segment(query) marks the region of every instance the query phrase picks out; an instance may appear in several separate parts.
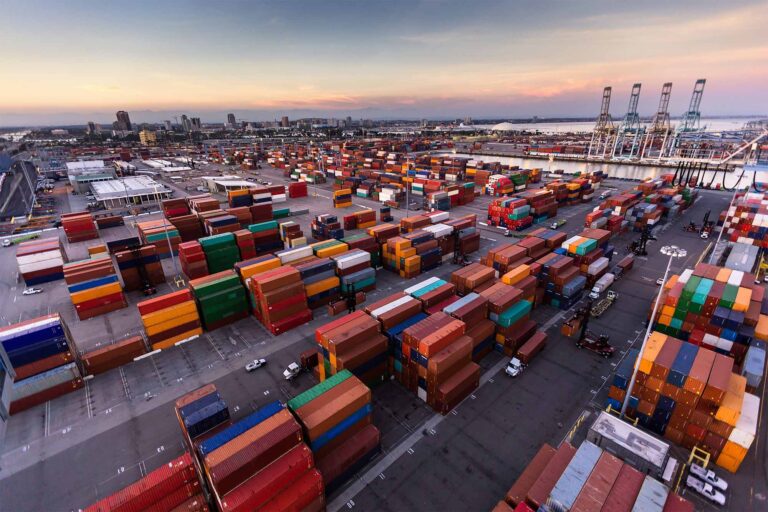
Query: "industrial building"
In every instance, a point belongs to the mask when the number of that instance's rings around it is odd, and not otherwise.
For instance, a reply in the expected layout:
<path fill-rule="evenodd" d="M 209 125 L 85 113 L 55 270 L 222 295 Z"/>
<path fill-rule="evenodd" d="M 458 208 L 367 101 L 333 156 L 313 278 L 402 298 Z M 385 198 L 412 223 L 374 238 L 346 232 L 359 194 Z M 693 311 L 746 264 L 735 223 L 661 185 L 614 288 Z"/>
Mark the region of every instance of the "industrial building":
<path fill-rule="evenodd" d="M 96 202 L 107 208 L 113 208 L 128 205 L 139 205 L 151 203 L 156 203 L 160 200 L 171 198 L 172 191 L 147 176 L 135 176 L 124 178 L 93 182 L 91 186 Z"/>
<path fill-rule="evenodd" d="M 80 194 L 89 192 L 91 183 L 102 181 L 111 180 L 116 177 L 115 168 L 107 164 L 102 160 L 90 160 L 86 161 L 66 162 L 67 172 L 67 176 L 74 193 Z"/>

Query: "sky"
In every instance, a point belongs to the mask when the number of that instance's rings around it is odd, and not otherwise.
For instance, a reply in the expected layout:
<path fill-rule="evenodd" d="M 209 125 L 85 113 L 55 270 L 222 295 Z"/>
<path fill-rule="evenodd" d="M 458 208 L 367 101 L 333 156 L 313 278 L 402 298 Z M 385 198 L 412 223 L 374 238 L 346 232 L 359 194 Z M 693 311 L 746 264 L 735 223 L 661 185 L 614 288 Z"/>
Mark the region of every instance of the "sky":
<path fill-rule="evenodd" d="M 0 0 L 0 13 L 4 21 L 0 39 L 0 126 L 113 122 L 116 110 L 128 110 L 134 122 L 155 122 L 185 113 L 208 122 L 223 122 L 228 111 L 245 120 L 272 120 L 282 115 L 369 118 L 458 118 L 593 117 L 598 113 L 603 86 L 613 86 L 612 115 L 620 118 L 625 111 L 632 83 L 643 83 L 639 106 L 641 116 L 654 114 L 663 82 L 673 82 L 670 112 L 676 116 L 686 110 L 695 79 L 707 78 L 701 109 L 703 116 L 768 114 L 768 12 L 764 1 L 646 0 L 629 2 L 610 0 L 471 0 L 128 0 Z"/>

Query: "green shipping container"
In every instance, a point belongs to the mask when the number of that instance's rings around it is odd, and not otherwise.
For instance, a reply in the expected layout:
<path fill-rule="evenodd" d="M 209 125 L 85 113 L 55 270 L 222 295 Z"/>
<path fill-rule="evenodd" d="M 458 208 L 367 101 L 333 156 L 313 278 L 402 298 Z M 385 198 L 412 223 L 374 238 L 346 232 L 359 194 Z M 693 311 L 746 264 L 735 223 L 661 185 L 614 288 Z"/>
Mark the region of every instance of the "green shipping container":
<path fill-rule="evenodd" d="M 300 394 L 287 402 L 288 408 L 295 412 L 300 408 L 329 390 L 352 376 L 351 372 L 347 370 L 342 370 L 342 371 L 332 376 L 319 384 Z"/>
<path fill-rule="evenodd" d="M 258 223 L 249 225 L 247 229 L 252 233 L 256 233 L 263 232 L 275 229 L 278 229 L 278 223 L 275 221 L 268 221 L 266 222 Z"/>
<path fill-rule="evenodd" d="M 198 240 L 203 249 L 217 247 L 226 245 L 235 244 L 235 237 L 233 233 L 222 233 L 219 234 L 201 238 Z"/>
<path fill-rule="evenodd" d="M 511 307 L 499 315 L 497 323 L 503 327 L 509 327 L 531 311 L 532 304 L 529 301 L 523 300 L 511 306 Z"/>

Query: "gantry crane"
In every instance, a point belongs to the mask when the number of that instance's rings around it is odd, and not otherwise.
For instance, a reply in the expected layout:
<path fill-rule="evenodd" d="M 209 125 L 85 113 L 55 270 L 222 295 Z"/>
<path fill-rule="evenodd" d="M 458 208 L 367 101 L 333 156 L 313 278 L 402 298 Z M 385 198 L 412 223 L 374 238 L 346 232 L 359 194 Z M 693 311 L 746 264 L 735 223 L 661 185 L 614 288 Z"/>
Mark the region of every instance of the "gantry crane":
<path fill-rule="evenodd" d="M 635 83 L 632 88 L 627 111 L 617 131 L 611 155 L 613 157 L 619 157 L 623 156 L 625 142 L 631 137 L 632 143 L 628 157 L 631 158 L 635 156 L 635 152 L 638 147 L 637 141 L 641 129 L 640 118 L 637 112 L 641 87 L 641 83 Z"/>
<path fill-rule="evenodd" d="M 588 157 L 604 158 L 607 150 L 611 135 L 614 133 L 614 125 L 609 112 L 612 88 L 608 86 L 604 88 L 602 99 L 600 112 L 593 131 L 588 151 Z"/>

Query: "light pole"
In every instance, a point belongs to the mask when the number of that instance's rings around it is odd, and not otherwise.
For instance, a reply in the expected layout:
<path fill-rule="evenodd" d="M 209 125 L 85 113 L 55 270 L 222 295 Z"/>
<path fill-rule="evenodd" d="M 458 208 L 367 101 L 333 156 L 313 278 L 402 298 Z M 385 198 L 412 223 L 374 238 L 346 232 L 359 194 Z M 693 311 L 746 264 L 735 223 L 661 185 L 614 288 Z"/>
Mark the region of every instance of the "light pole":
<path fill-rule="evenodd" d="M 632 374 L 622 406 L 620 415 L 624 417 L 628 406 L 630 397 L 633 389 L 641 358 L 643 354 L 652 329 L 653 325 L 659 306 L 662 294 L 673 259 L 685 257 L 688 254 L 686 250 L 673 245 L 661 247 L 660 252 L 669 257 L 665 272 L 656 298 L 652 314 L 647 327 L 639 353 L 634 365 Z"/>
<path fill-rule="evenodd" d="M 180 275 L 175 259 L 172 246 L 168 232 L 167 227 L 166 219 L 164 213 L 162 216 L 164 230 L 174 269 L 175 277 L 177 277 Z M 160 199 L 159 194 L 157 188 L 157 182 L 153 186 L 154 191 L 156 200 L 160 207 Z"/>
<path fill-rule="evenodd" d="M 725 221 L 720 229 L 719 233 L 708 262 L 709 264 L 713 264 L 713 262 L 716 252 L 716 250 L 721 240 L 723 233 L 725 229 Z M 726 217 L 729 212 L 735 201 L 736 197 L 738 193 L 738 189 L 735 189 L 731 201 L 727 210 L 726 211 Z"/>

